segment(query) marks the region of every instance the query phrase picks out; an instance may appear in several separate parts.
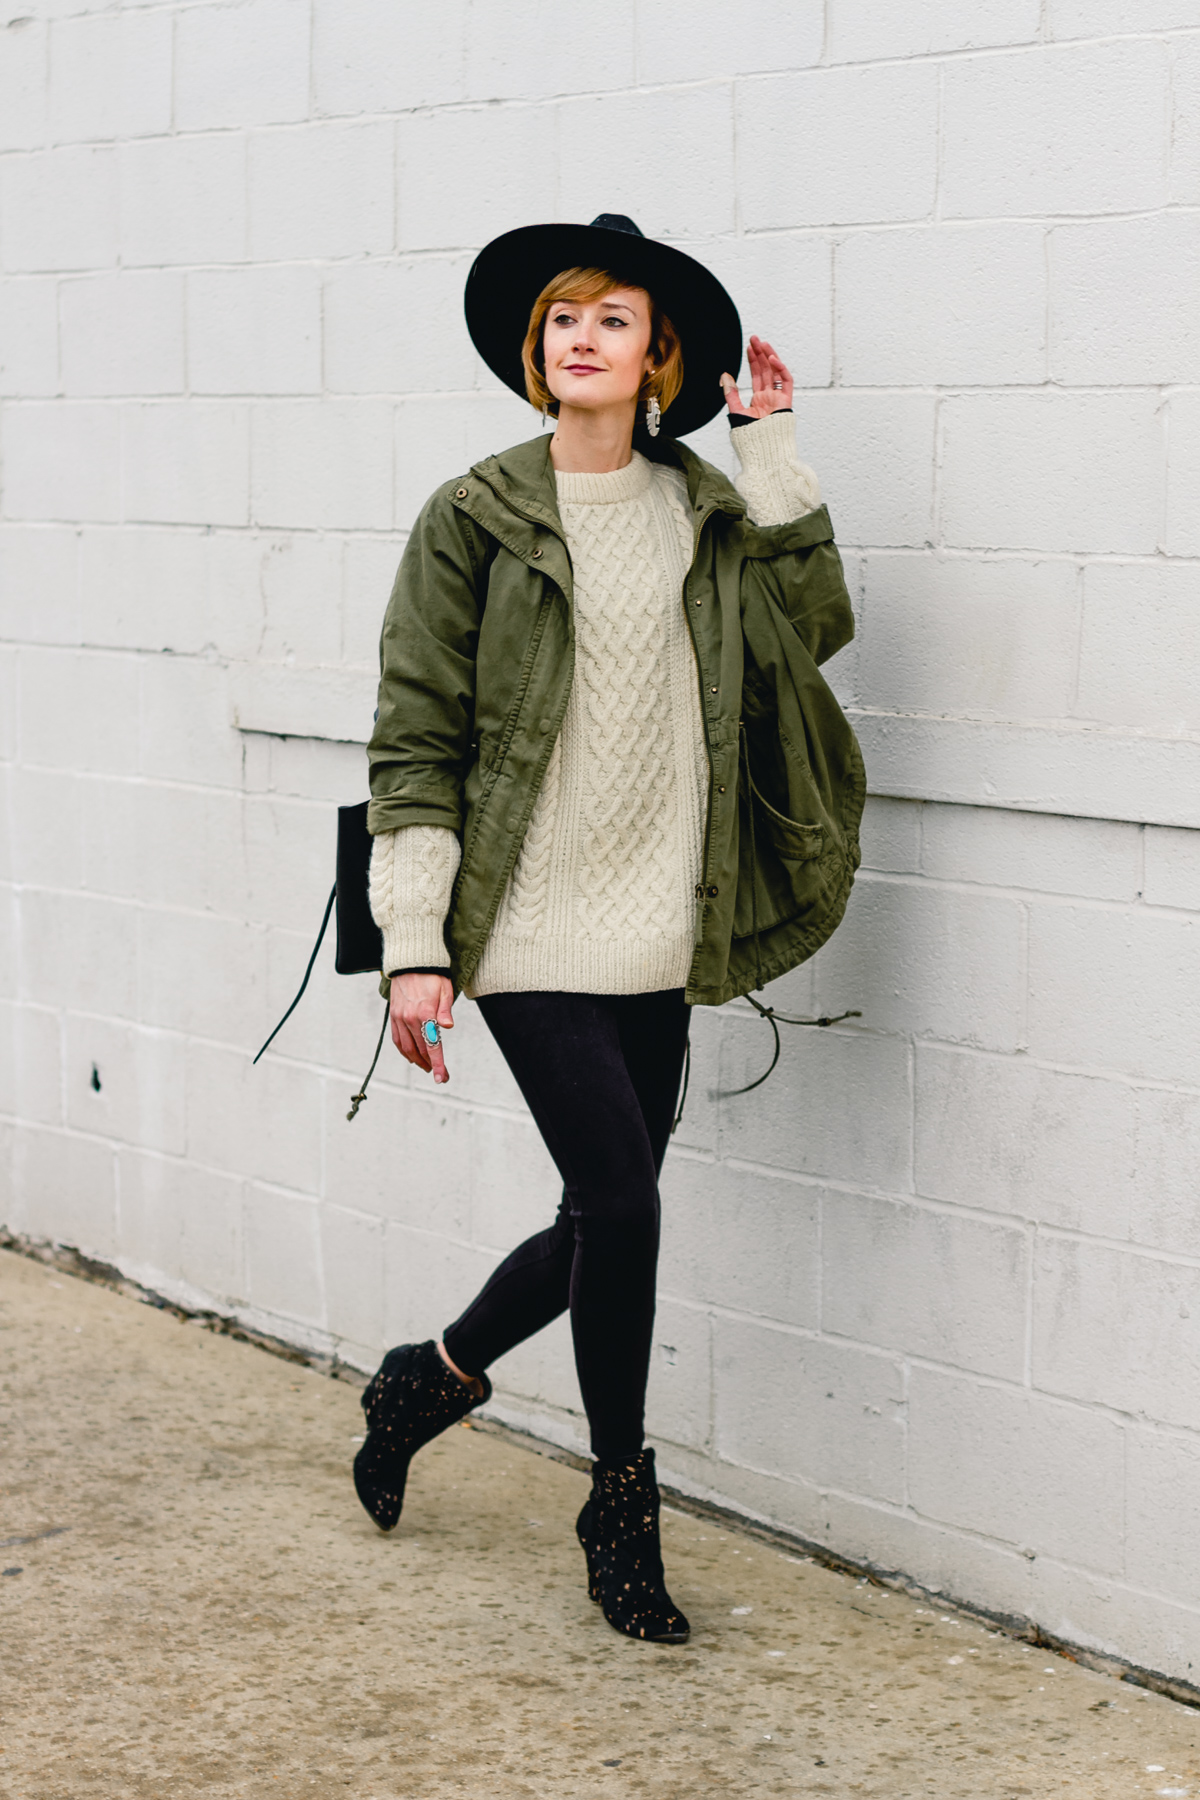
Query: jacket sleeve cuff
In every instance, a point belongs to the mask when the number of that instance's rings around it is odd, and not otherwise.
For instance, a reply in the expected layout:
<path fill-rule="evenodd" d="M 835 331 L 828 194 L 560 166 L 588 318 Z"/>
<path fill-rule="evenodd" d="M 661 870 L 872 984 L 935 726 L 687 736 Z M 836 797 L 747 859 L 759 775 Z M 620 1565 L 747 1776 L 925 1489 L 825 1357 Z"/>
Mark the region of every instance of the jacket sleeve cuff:
<path fill-rule="evenodd" d="M 772 413 L 732 434 L 742 469 L 735 483 L 746 503 L 753 523 L 764 526 L 784 524 L 813 510 L 821 504 L 820 486 L 813 471 L 797 459 L 795 448 L 795 415 L 790 411 Z"/>
<path fill-rule="evenodd" d="M 371 912 L 383 936 L 383 971 L 447 965 L 444 926 L 462 850 L 456 834 L 445 827 L 414 825 L 378 834 L 373 841 L 369 885 Z"/>

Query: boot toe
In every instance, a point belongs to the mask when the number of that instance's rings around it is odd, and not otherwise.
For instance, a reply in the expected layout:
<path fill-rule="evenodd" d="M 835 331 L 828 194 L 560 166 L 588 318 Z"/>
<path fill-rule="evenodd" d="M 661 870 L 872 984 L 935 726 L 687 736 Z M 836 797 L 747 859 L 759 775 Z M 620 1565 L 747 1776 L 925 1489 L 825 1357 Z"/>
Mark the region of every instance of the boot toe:
<path fill-rule="evenodd" d="M 394 1458 L 381 1458 L 369 1434 L 367 1440 L 354 1458 L 353 1476 L 356 1492 L 363 1506 L 381 1531 L 390 1533 L 398 1523 L 402 1510 L 407 1471 L 407 1461 L 398 1468 Z"/>

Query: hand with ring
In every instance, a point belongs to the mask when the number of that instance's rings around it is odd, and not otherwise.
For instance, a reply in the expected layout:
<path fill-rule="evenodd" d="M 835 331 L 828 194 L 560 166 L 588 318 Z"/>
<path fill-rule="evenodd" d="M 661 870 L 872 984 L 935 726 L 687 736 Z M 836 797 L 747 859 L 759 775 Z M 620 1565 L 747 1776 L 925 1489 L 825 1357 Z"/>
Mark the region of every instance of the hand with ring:
<path fill-rule="evenodd" d="M 748 406 L 744 404 L 732 376 L 727 371 L 720 379 L 730 415 L 760 419 L 775 411 L 791 408 L 793 403 L 793 381 L 789 370 L 768 342 L 752 335 L 749 340 L 748 355 L 752 385 L 752 397 Z"/>
<path fill-rule="evenodd" d="M 442 1084 L 449 1081 L 441 1038 L 442 1031 L 453 1029 L 452 1001 L 453 993 L 451 981 L 445 976 L 412 973 L 392 976 L 390 991 L 391 1038 L 402 1056 L 415 1066 L 433 1074 L 435 1082 Z"/>

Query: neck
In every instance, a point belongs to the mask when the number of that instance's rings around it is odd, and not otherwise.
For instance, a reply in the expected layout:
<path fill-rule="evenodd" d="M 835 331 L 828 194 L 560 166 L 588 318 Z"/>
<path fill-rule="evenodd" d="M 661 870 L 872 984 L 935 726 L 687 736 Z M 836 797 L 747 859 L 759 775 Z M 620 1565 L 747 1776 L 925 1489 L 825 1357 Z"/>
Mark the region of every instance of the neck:
<path fill-rule="evenodd" d="M 632 458 L 632 440 L 637 403 L 636 399 L 617 407 L 594 410 L 562 405 L 550 447 L 550 458 L 555 469 L 562 473 L 598 474 L 616 471 L 627 466 Z"/>

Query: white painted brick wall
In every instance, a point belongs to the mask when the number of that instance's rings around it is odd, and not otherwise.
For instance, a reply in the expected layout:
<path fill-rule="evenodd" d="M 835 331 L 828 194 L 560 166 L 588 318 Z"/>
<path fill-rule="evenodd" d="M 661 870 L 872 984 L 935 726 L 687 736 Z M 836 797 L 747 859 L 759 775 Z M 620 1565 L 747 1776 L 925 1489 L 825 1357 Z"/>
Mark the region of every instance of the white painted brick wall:
<path fill-rule="evenodd" d="M 196 394 L 309 394 L 321 389 L 321 281 L 319 271 L 307 266 L 279 265 L 236 270 L 220 269 L 195 271 L 187 280 L 187 350 L 189 387 Z"/>
<path fill-rule="evenodd" d="M 1172 393 L 1166 412 L 1169 448 L 1164 549 L 1168 555 L 1194 558 L 1200 554 L 1200 512 L 1195 503 L 1195 496 L 1200 490 L 1200 391 Z"/>
<path fill-rule="evenodd" d="M 213 5 L 182 8 L 175 16 L 174 126 L 183 132 L 221 128 L 240 129 L 303 119 L 308 115 L 310 76 L 308 0 L 252 0 L 236 7 Z"/>
<path fill-rule="evenodd" d="M 331 879 L 335 802 L 361 798 L 380 616 L 405 535 L 430 488 L 537 424 L 479 363 L 462 326 L 461 285 L 478 244 L 512 224 L 619 209 L 706 259 L 795 369 L 800 452 L 818 470 L 842 539 L 861 634 L 830 671 L 870 753 L 863 873 L 840 934 L 771 996 L 795 1010 L 861 1008 L 861 1023 L 789 1034 L 770 1083 L 733 1099 L 769 1060 L 769 1033 L 743 1006 L 695 1018 L 691 1098 L 664 1172 L 664 1253 L 648 1416 L 671 1479 L 960 1596 L 1185 1678 L 1200 1672 L 1200 1585 L 1187 1573 L 1200 1469 L 1200 729 L 1195 618 L 1200 589 L 1200 6 L 1193 0 L 750 0 L 732 34 L 722 5 L 619 0 L 587 56 L 553 7 L 488 1 L 280 0 L 140 6 L 50 0 L 0 29 L 0 1214 L 13 1229 L 74 1244 L 169 1292 L 371 1365 L 387 1342 L 442 1329 L 511 1244 L 554 1216 L 560 1183 L 475 1008 L 459 1006 L 449 1092 L 434 1095 L 388 1053 L 359 1120 L 345 1123 L 381 1014 L 373 984 L 318 967 L 303 1006 L 257 1069 L 249 1057 L 294 992 Z M 583 1442 L 568 1330 L 562 1321 L 496 1369 L 499 1411 L 565 1443 Z M 728 464 L 719 423 L 696 446 Z"/>
<path fill-rule="evenodd" d="M 171 72 L 173 20 L 167 10 L 147 12 L 103 13 L 54 20 L 49 31 L 49 131 L 52 142 L 99 141 L 159 134 L 170 130 L 172 109 Z"/>
<path fill-rule="evenodd" d="M 854 232 L 838 244 L 836 266 L 838 368 L 841 382 L 858 386 L 982 385 L 1040 381 L 1045 374 L 1046 266 L 1045 230 L 1034 223 L 906 227 L 892 232 Z"/>

